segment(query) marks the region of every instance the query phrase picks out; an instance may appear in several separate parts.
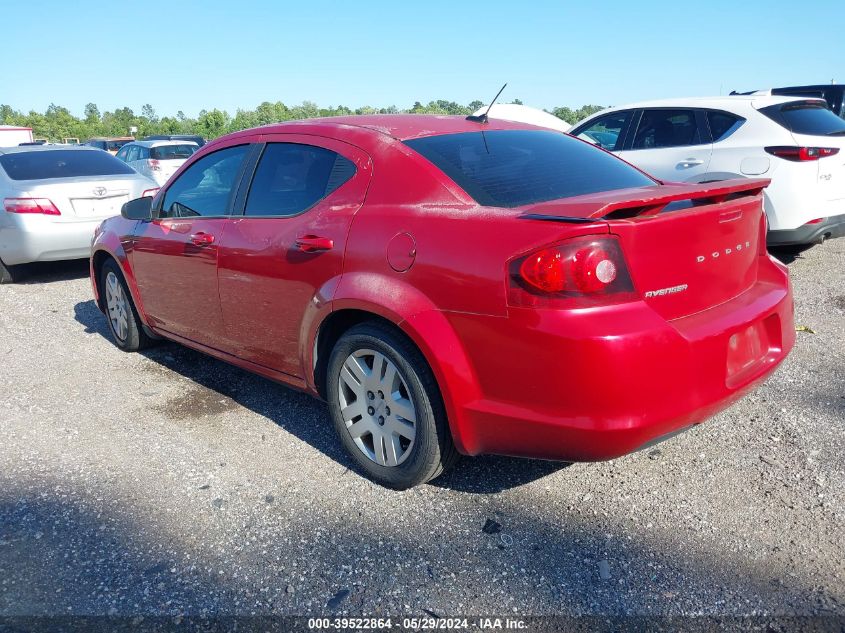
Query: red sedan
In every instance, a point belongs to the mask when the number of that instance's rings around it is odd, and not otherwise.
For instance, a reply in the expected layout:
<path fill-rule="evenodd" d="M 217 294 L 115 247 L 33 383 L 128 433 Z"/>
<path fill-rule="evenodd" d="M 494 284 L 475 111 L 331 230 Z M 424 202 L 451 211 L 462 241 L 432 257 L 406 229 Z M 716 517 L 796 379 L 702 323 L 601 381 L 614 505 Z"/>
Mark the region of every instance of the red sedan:
<path fill-rule="evenodd" d="M 460 454 L 491 453 L 577 461 L 610 459 L 643 447 L 712 416 L 771 374 L 794 344 L 793 304 L 787 270 L 766 253 L 762 191 L 769 181 L 747 179 L 695 185 L 658 182 L 618 158 L 574 137 L 521 124 L 434 116 L 393 115 L 326 119 L 279 124 L 231 134 L 204 146 L 154 196 L 126 203 L 121 216 L 105 220 L 95 235 L 90 271 L 96 299 L 120 348 L 132 352 L 164 337 L 325 399 L 340 438 L 362 470 L 383 484 L 402 489 L 434 478 Z"/>

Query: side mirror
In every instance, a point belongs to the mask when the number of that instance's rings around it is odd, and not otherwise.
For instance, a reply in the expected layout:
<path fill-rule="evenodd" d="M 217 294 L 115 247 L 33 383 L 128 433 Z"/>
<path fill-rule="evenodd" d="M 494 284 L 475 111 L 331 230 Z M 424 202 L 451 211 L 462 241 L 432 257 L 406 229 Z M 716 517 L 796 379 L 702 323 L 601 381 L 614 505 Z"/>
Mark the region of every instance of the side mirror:
<path fill-rule="evenodd" d="M 147 196 L 131 200 L 123 205 L 121 209 L 121 214 L 125 219 L 134 220 L 148 221 L 152 220 L 152 206 L 153 198 Z"/>

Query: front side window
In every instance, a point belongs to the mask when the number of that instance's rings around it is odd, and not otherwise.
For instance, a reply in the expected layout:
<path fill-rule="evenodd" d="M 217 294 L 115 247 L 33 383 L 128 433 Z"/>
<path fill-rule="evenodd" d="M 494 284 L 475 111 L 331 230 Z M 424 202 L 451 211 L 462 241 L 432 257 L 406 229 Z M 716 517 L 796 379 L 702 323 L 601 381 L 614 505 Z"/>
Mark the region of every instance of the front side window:
<path fill-rule="evenodd" d="M 727 112 L 711 110 L 707 112 L 707 119 L 711 134 L 714 143 L 725 139 L 735 132 L 746 121 L 743 118 Z"/>
<path fill-rule="evenodd" d="M 617 151 L 622 149 L 622 139 L 621 135 L 627 124 L 631 115 L 631 111 L 626 111 L 622 112 L 617 112 L 600 117 L 575 134 L 579 138 L 592 143 L 608 151 Z"/>
<path fill-rule="evenodd" d="M 82 149 L 58 149 L 8 153 L 0 156 L 0 165 L 12 180 L 33 180 L 90 176 L 123 175 L 136 173 L 132 168 L 108 153 Z"/>
<path fill-rule="evenodd" d="M 241 166 L 248 151 L 249 145 L 241 145 L 223 149 L 203 157 L 194 163 L 174 181 L 166 191 L 159 218 L 224 216 L 229 212 L 231 200 L 241 173 Z"/>
<path fill-rule="evenodd" d="M 478 131 L 425 137 L 407 140 L 406 144 L 436 166 L 481 205 L 510 208 L 593 193 L 627 188 L 657 186 L 657 182 L 616 157 L 568 135 L 550 131 L 528 130 L 500 130 L 486 132 Z"/>
<path fill-rule="evenodd" d="M 247 199 L 245 210 L 245 216 L 292 216 L 303 212 L 330 194 L 355 175 L 355 165 L 348 159 L 328 149 L 309 145 L 289 143 L 268 143 L 258 164 Z"/>
<path fill-rule="evenodd" d="M 691 110 L 678 110 L 661 109 L 657 110 L 644 110 L 637 129 L 631 150 L 651 149 L 686 146 L 701 144 L 701 136 L 696 121 L 695 112 Z"/>

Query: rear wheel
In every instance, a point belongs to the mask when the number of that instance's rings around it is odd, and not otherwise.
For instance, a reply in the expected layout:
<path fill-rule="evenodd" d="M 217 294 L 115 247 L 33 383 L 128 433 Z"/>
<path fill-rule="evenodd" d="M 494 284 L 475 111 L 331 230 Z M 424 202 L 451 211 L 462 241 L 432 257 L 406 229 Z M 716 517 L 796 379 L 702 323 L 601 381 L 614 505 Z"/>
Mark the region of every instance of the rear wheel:
<path fill-rule="evenodd" d="M 8 284 L 12 283 L 16 281 L 15 276 L 15 267 L 7 266 L 0 259 L 0 284 Z"/>
<path fill-rule="evenodd" d="M 373 479 L 384 485 L 398 489 L 405 489 L 428 481 L 439 475 L 456 461 L 458 455 L 452 441 L 440 393 L 430 369 L 419 351 L 405 338 L 388 327 L 372 323 L 364 323 L 351 328 L 336 344 L 329 361 L 326 392 L 333 422 L 342 442 L 360 468 Z"/>
<path fill-rule="evenodd" d="M 100 277 L 100 293 L 105 305 L 109 327 L 115 344 L 121 349 L 128 352 L 137 351 L 150 346 L 152 340 L 144 331 L 122 273 L 114 260 L 109 259 L 102 265 Z"/>

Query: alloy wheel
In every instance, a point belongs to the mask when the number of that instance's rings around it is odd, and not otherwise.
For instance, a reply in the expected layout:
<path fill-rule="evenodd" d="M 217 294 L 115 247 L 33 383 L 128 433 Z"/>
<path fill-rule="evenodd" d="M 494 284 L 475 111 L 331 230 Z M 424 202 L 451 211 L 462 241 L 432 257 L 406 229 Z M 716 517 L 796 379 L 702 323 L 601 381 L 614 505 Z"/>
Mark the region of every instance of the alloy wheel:
<path fill-rule="evenodd" d="M 128 327 L 129 309 L 127 299 L 121 283 L 117 276 L 114 272 L 109 271 L 104 284 L 108 314 L 113 331 L 116 337 L 121 341 L 125 341 L 128 334 Z"/>
<path fill-rule="evenodd" d="M 401 464 L 411 455 L 416 435 L 416 411 L 405 379 L 395 364 L 382 353 L 369 349 L 358 349 L 347 357 L 339 375 L 337 389 L 341 412 L 346 428 L 358 449 L 370 460 L 382 466 L 393 467 Z"/>

